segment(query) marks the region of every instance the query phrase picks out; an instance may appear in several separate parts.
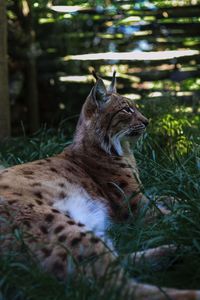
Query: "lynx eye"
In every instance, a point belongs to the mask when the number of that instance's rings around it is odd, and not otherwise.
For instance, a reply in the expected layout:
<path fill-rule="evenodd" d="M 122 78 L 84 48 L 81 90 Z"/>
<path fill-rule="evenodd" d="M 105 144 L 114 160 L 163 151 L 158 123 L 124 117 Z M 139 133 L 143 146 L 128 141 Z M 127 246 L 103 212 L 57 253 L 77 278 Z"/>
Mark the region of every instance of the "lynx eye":
<path fill-rule="evenodd" d="M 127 107 L 123 108 L 122 112 L 123 111 L 127 113 L 134 113 L 135 112 L 134 109 L 133 109 L 130 107 Z"/>

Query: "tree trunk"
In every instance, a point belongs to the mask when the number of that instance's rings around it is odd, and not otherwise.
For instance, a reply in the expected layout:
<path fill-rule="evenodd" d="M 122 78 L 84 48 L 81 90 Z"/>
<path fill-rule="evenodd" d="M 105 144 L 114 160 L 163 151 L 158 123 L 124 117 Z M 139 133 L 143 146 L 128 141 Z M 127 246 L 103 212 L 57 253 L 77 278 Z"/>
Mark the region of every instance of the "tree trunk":
<path fill-rule="evenodd" d="M 8 80 L 8 70 L 7 49 L 7 28 L 6 7 L 6 0 L 0 0 L 0 54 L 0 139 L 10 136 L 10 105 L 9 101 Z"/>
<path fill-rule="evenodd" d="M 28 92 L 28 97 L 27 101 L 28 101 L 29 123 L 29 128 L 31 133 L 33 133 L 38 130 L 40 125 L 39 122 L 39 108 L 38 93 L 36 64 L 37 52 L 35 45 L 35 34 L 33 22 L 32 7 L 31 1 L 30 0 L 26 0 L 28 8 L 29 8 L 29 13 L 27 16 L 27 32 L 29 36 L 29 51 L 27 65 L 27 77 L 28 85 L 27 84 Z"/>

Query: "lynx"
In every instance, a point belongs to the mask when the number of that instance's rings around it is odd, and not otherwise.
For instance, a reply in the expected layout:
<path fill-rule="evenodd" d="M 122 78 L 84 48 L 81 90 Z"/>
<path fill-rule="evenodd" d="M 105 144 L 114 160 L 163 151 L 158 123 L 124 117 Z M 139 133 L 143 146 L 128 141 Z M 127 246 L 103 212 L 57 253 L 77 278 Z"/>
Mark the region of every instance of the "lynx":
<path fill-rule="evenodd" d="M 23 240 L 45 270 L 52 273 L 60 279 L 64 280 L 68 275 L 69 270 L 68 261 L 69 254 L 81 268 L 83 260 L 92 259 L 92 263 L 84 268 L 85 276 L 94 276 L 98 278 L 105 276 L 109 269 L 109 265 L 116 261 L 117 255 L 112 242 L 107 235 L 107 229 L 116 222 L 123 222 L 136 215 L 138 211 L 147 201 L 140 191 L 140 181 L 135 159 L 127 141 L 136 142 L 148 124 L 148 120 L 141 114 L 133 101 L 117 93 L 115 72 L 110 87 L 106 88 L 102 79 L 96 75 L 96 82 L 82 108 L 72 144 L 66 148 L 63 152 L 56 156 L 8 168 L 0 171 L 0 232 L 2 236 L 0 252 L 4 253 L 20 247 L 19 242 L 15 239 L 13 232 L 16 228 L 23 233 Z M 166 288 L 160 289 L 152 285 L 138 283 L 133 279 L 127 279 L 124 272 L 120 267 L 113 282 L 112 275 L 109 283 L 118 286 L 123 282 L 123 291 L 131 299 L 141 300 L 172 299 L 200 299 L 200 291 L 170 289 Z M 151 249 L 144 253 L 136 253 L 136 257 L 144 255 L 148 258 L 164 255 L 170 248 L 166 246 L 155 249 Z M 124 199 L 124 195 L 131 201 L 127 203 Z"/>

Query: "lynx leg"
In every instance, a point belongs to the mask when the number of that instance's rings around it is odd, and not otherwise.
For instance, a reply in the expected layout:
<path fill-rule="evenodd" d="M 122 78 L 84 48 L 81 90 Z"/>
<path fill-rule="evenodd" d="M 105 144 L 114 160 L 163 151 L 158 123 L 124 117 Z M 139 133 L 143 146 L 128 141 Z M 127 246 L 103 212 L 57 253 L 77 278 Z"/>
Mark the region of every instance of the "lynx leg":
<path fill-rule="evenodd" d="M 135 282 L 129 282 L 129 292 L 129 299 L 142 300 L 200 300 L 200 291 L 192 290 L 182 290 L 167 288 L 160 288 L 152 285 L 144 284 L 139 284 Z M 132 297 L 130 296 L 135 295 Z"/>
<path fill-rule="evenodd" d="M 170 244 L 168 245 L 164 245 L 157 247 L 149 249 L 143 251 L 139 251 L 131 254 L 130 256 L 136 263 L 143 259 L 147 260 L 156 259 L 160 260 L 159 259 L 166 256 L 170 256 L 174 255 L 177 250 L 177 246 L 173 245 L 174 244 Z"/>
<path fill-rule="evenodd" d="M 100 278 L 108 274 L 109 266 L 115 261 L 115 257 L 100 239 L 84 229 L 84 225 L 76 222 L 71 218 L 60 213 L 56 210 L 46 206 L 44 211 L 41 206 L 30 210 L 31 216 L 31 221 L 29 218 L 29 212 L 28 208 L 24 206 L 15 212 L 15 219 L 19 222 L 14 224 L 12 216 L 8 214 L 9 210 L 4 214 L 10 221 L 11 226 L 18 226 L 23 232 L 23 238 L 24 242 L 36 256 L 45 270 L 52 273 L 63 281 L 69 272 L 74 271 L 70 269 L 68 257 L 73 257 L 77 264 L 75 267 L 74 272 L 78 270 L 84 271 L 85 275 Z M 174 289 L 160 289 L 154 286 L 145 284 L 139 284 L 133 280 L 127 279 L 122 269 L 118 267 L 115 271 L 113 277 L 109 276 L 105 286 L 113 285 L 122 287 L 124 293 L 129 299 L 140 300 L 163 300 L 167 299 L 176 300 L 195 300 L 200 299 L 200 291 L 182 291 Z M 82 268 L 82 261 L 94 259 L 91 268 L 89 264 Z"/>
<path fill-rule="evenodd" d="M 135 266 L 139 267 L 142 263 L 146 263 L 150 265 L 153 270 L 157 271 L 167 267 L 167 268 L 171 265 L 176 261 L 177 261 L 178 257 L 175 255 L 177 251 L 177 246 L 170 244 L 172 245 L 164 245 L 142 251 L 135 252 L 128 255 L 128 259 L 132 261 L 133 262 Z"/>

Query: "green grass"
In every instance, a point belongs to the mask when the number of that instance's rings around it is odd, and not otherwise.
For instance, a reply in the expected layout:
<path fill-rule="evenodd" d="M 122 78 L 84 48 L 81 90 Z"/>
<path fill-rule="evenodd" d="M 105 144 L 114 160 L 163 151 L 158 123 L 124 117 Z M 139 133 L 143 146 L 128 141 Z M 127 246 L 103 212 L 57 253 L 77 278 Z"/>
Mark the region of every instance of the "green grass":
<path fill-rule="evenodd" d="M 171 204 L 172 213 L 167 216 L 160 215 L 154 223 L 144 224 L 143 212 L 129 224 L 117 224 L 110 231 L 120 255 L 118 264 L 122 264 L 129 277 L 135 276 L 139 281 L 165 286 L 172 286 L 182 288 L 200 288 L 200 224 L 199 220 L 200 212 L 200 181 L 199 148 L 197 140 L 184 144 L 184 151 L 175 146 L 171 148 L 171 141 L 163 139 L 160 143 L 160 134 L 156 138 L 152 128 L 153 134 L 146 134 L 134 150 L 140 171 L 143 184 L 143 192 L 152 199 L 152 206 L 157 206 L 157 196 L 172 196 L 178 199 L 176 203 Z M 69 277 L 66 282 L 60 282 L 42 270 L 26 251 L 21 254 L 13 253 L 7 257 L 0 257 L 0 300 L 31 300 L 98 299 L 122 299 L 120 292 L 115 287 L 103 290 L 106 280 L 97 281 L 93 278 L 86 278 L 79 273 L 75 278 Z M 0 145 L 0 158 L 1 164 L 8 166 L 47 157 L 59 152 L 70 143 L 70 139 L 65 136 L 62 130 L 51 130 L 43 129 L 30 138 L 25 137 L 8 140 Z M 167 263 L 170 267 L 163 270 L 158 270 L 142 261 L 140 267 L 136 267 L 131 263 L 124 260 L 124 254 L 168 243 L 178 245 L 178 250 L 176 256 L 180 259 L 173 265 L 173 260 Z M 189 140 L 189 135 L 184 134 L 185 140 Z M 179 141 L 176 134 L 176 141 Z M 162 148 L 158 145 L 162 144 Z"/>

